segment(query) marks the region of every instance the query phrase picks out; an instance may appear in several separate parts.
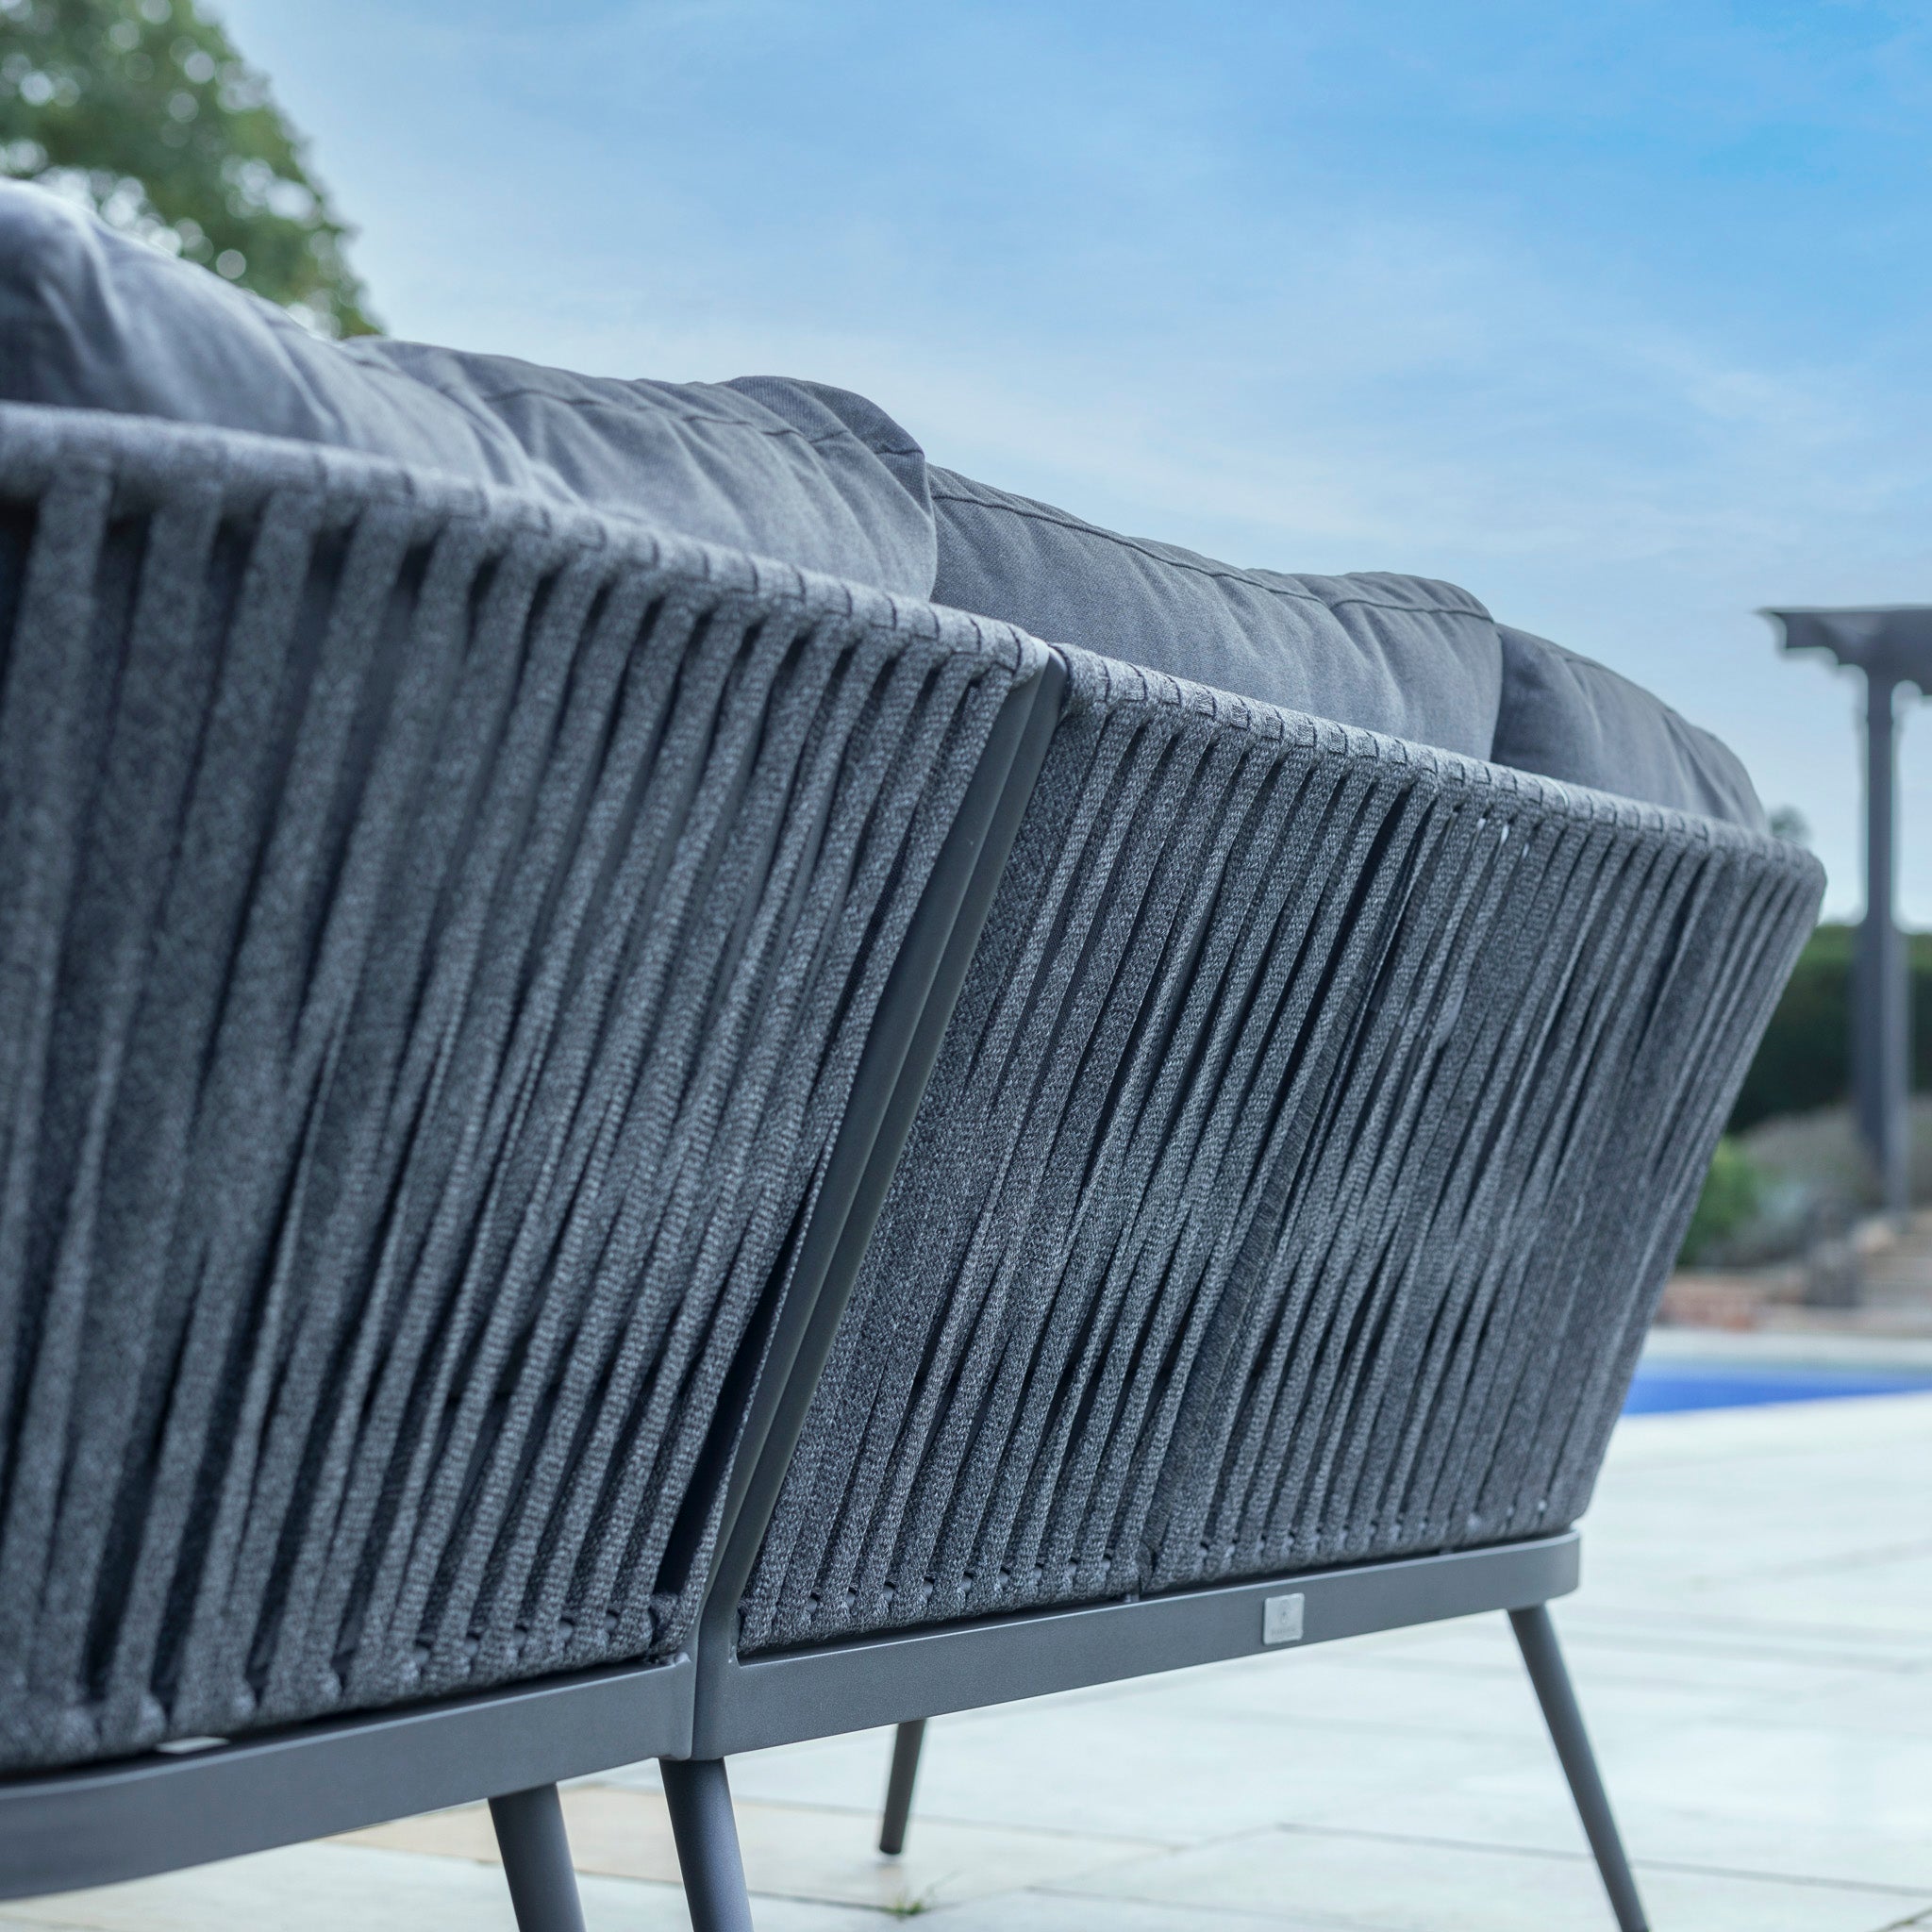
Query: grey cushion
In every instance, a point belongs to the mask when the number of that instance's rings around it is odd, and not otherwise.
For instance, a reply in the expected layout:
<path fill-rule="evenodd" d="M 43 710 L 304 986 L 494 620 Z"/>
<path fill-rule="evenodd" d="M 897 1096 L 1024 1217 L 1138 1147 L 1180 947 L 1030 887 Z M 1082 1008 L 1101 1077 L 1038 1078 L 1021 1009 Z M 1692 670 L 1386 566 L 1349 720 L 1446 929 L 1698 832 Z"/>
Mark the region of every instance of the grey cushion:
<path fill-rule="evenodd" d="M 1491 753 L 1501 686 L 1501 655 L 1494 625 L 1484 607 L 1462 590 L 1434 580 L 1375 573 L 1320 577 L 1240 569 L 1174 546 L 1115 534 L 1051 507 L 935 468 L 930 473 L 939 542 L 934 601 L 1014 623 L 1035 634 L 1295 710 L 1485 758 Z"/>
<path fill-rule="evenodd" d="M 1749 776 L 1738 758 L 1713 735 L 1690 724 L 1651 693 L 1606 667 L 1541 638 L 1507 626 L 1498 626 L 1505 672 L 1493 761 L 1584 786 L 1719 819 L 1757 831 L 1766 830 L 1766 817 Z"/>
<path fill-rule="evenodd" d="M 874 404 L 846 391 L 773 376 L 686 385 L 583 376 L 516 360 L 378 339 L 324 342 L 279 309 L 26 185 L 0 183 L 0 397 L 237 428 L 352 449 L 638 518 L 682 534 L 1013 623 L 1036 634 L 1285 708 L 1761 829 L 1764 816 L 1741 765 L 1723 745 L 1614 673 L 1528 634 L 1498 628 L 1476 599 L 1445 582 L 1379 573 L 1314 577 L 1237 568 L 1171 545 L 1118 535 L 1048 506 L 927 466 L 919 443 Z"/>
<path fill-rule="evenodd" d="M 761 376 L 721 385 L 589 378 L 516 360 L 368 338 L 339 344 L 318 340 L 284 312 L 195 266 L 172 259 L 38 189 L 0 182 L 0 394 L 10 400 L 97 408 L 254 431 L 382 455 L 473 480 L 531 491 L 638 518 L 677 532 L 923 599 L 933 587 L 934 540 L 923 454 L 904 430 L 865 399 L 821 385 Z"/>

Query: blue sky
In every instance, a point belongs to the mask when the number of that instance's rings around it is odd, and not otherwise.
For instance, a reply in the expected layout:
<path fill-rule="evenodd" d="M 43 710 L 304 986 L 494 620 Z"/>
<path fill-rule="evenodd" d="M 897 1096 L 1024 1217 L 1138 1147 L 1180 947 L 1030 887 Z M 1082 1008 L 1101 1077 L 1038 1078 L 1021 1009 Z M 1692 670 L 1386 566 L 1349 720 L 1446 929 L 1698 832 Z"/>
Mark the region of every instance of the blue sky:
<path fill-rule="evenodd" d="M 1646 683 L 1741 751 L 1769 803 L 1799 806 L 1832 873 L 1831 908 L 1857 906 L 1854 682 L 1812 661 L 1779 661 L 1758 605 L 1932 600 L 1932 4 L 1600 4 L 858 5 L 679 0 L 225 0 L 219 10 L 313 142 L 315 164 L 361 234 L 354 254 L 392 332 L 612 374 L 694 379 L 780 372 L 869 392 L 944 462 L 1125 528 L 1277 569 L 1405 569 L 1465 583 L 1501 617 L 1583 649 Z M 1907 720 L 1904 769 L 1906 910 L 1932 925 L 1932 715 Z"/>

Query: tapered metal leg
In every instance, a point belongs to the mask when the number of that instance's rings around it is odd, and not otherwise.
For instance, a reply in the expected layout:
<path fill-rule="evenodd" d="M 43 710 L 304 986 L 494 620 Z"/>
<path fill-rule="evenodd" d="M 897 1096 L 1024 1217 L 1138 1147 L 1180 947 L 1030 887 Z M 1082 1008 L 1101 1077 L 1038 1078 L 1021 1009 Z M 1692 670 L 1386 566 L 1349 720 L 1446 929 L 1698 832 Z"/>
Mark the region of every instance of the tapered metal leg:
<path fill-rule="evenodd" d="M 1607 1800 L 1546 1605 L 1507 1613 L 1621 1932 L 1648 1932 L 1648 1924 Z"/>
<path fill-rule="evenodd" d="M 725 1768 L 723 1759 L 679 1761 L 665 1759 L 660 1766 L 693 1932 L 752 1932 L 751 1915 Z"/>
<path fill-rule="evenodd" d="M 878 1845 L 881 1854 L 896 1857 L 903 1852 L 926 1721 L 922 1719 L 901 1723 L 896 1729 Z"/>
<path fill-rule="evenodd" d="M 491 1799 L 491 1810 L 520 1932 L 584 1932 L 584 1924 L 558 1790 L 554 1783 Z"/>

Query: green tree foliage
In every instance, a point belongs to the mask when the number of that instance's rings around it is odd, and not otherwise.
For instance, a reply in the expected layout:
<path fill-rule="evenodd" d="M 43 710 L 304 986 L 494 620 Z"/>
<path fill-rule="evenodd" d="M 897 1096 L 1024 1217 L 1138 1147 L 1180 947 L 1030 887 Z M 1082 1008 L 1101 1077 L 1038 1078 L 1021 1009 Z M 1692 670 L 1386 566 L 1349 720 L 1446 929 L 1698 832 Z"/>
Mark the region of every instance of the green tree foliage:
<path fill-rule="evenodd" d="M 1736 1133 L 1774 1115 L 1805 1112 L 1848 1100 L 1850 1080 L 1850 988 L 1857 928 L 1845 924 L 1821 924 L 1807 941 L 1742 1086 L 1729 1126 Z M 1915 1091 L 1932 1091 L 1932 934 L 1912 934 L 1907 940 L 1912 1042 L 1911 1085 Z"/>
<path fill-rule="evenodd" d="M 325 335 L 373 333 L 362 287 L 343 258 L 346 231 L 305 162 L 302 142 L 274 103 L 266 79 L 243 61 L 220 25 L 201 13 L 194 0 L 0 0 L 0 171 L 84 202 L 115 226 L 220 273 L 286 308 Z"/>
<path fill-rule="evenodd" d="M 1762 1177 L 1744 1151 L 1729 1136 L 1719 1141 L 1678 1257 L 1683 1265 L 1693 1265 L 1711 1257 L 1724 1241 L 1743 1226 L 1757 1209 L 1762 1191 Z"/>

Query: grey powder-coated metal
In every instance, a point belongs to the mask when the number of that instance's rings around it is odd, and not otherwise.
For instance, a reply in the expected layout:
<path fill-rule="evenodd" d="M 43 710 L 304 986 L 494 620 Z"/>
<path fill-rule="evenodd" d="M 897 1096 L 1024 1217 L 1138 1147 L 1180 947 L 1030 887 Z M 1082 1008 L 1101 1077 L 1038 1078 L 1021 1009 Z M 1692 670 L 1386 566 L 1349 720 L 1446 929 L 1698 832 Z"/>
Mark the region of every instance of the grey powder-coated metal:
<path fill-rule="evenodd" d="M 696 1758 L 687 1761 L 668 1761 L 661 1767 L 668 1808 L 675 1836 L 693 1932 L 754 1932 L 725 1765 L 718 1759 Z"/>
<path fill-rule="evenodd" d="M 1606 1794 L 1546 1604 L 1510 1611 L 1510 1622 L 1616 1918 L 1621 1932 L 1648 1932 L 1648 1924 Z"/>
<path fill-rule="evenodd" d="M 1647 1922 L 1571 1685 L 1546 1603 L 1509 1611 L 1509 1619 L 1600 1872 L 1621 1932 L 1648 1932 Z M 879 1840 L 881 1853 L 897 1856 L 905 1846 L 915 1781 L 926 1727 L 924 1719 L 901 1723 L 896 1728 Z M 1268 1598 L 1263 1620 L 1277 1616 L 1277 1607 L 1293 1604 L 1293 1638 L 1300 1637 L 1299 1596 Z M 1264 1624 L 1264 1643 L 1275 1642 Z"/>
<path fill-rule="evenodd" d="M 1311 1644 L 1452 1617 L 1532 1606 L 1576 1588 L 1579 1537 L 1571 1531 L 1533 1541 L 1052 1611 L 995 1617 L 740 1659 L 708 1673 L 695 1715 L 692 1754 L 716 1757 L 1263 1653 L 1265 1605 L 1290 1583 L 1305 1601 L 1303 1643 Z"/>
<path fill-rule="evenodd" d="M 1056 661 L 1015 689 L 1004 706 L 933 871 L 931 884 L 894 964 L 854 1083 L 845 1126 L 834 1154 L 738 1440 L 707 1601 L 710 1656 L 729 1650 L 724 1625 L 743 1589 L 828 1352 L 1045 754 L 1067 682 L 1063 667 Z"/>
<path fill-rule="evenodd" d="M 924 1718 L 901 1722 L 895 1728 L 886 1797 L 882 1811 L 878 1848 L 883 1856 L 897 1857 L 904 1851 L 926 1722 Z"/>
<path fill-rule="evenodd" d="M 367 1826 L 414 1813 L 491 1798 L 689 1749 L 693 1667 L 682 1657 L 669 1664 L 603 1671 L 429 1704 L 417 1708 L 314 1722 L 276 1734 L 242 1738 L 207 1749 L 0 1779 L 0 1897 L 16 1898 L 125 1880 Z"/>
<path fill-rule="evenodd" d="M 547 1784 L 492 1798 L 489 1807 L 520 1932 L 584 1932 L 584 1923 L 566 1827 L 556 1784 Z"/>

